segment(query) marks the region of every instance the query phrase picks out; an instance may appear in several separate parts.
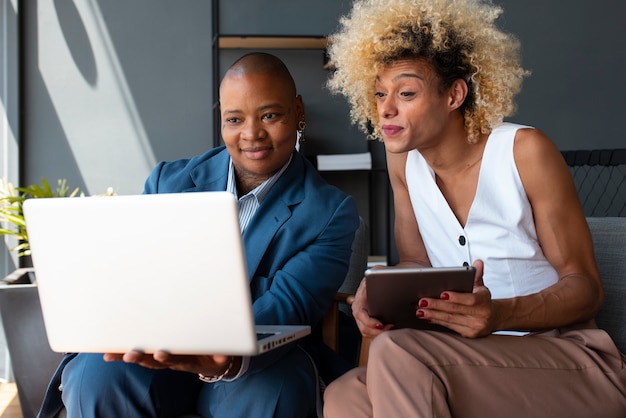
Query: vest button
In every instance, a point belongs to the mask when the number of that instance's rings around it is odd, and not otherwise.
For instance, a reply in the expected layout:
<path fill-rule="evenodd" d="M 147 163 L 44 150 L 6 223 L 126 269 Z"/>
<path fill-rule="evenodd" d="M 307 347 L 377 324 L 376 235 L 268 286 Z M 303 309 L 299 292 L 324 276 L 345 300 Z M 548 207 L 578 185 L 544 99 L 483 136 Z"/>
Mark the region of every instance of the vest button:
<path fill-rule="evenodd" d="M 463 246 L 466 244 L 466 239 L 463 235 L 459 236 L 458 240 L 460 245 Z"/>

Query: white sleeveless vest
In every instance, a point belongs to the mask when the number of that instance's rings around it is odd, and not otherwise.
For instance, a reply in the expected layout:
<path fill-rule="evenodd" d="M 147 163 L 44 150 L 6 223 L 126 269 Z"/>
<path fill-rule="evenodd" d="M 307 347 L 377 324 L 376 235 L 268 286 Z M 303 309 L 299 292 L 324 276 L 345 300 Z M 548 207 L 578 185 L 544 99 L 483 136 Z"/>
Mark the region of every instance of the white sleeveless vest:
<path fill-rule="evenodd" d="M 484 283 L 490 290 L 494 299 L 522 296 L 535 293 L 557 282 L 559 275 L 546 259 L 539 245 L 531 207 L 524 189 L 514 160 L 513 147 L 516 131 L 524 126 L 504 123 L 492 131 L 487 141 L 482 159 L 476 193 L 464 229 L 460 224 L 437 186 L 434 172 L 417 150 L 410 151 L 407 156 L 406 171 L 407 185 L 415 215 L 432 265 L 436 267 L 459 266 L 480 259 L 484 261 Z"/>

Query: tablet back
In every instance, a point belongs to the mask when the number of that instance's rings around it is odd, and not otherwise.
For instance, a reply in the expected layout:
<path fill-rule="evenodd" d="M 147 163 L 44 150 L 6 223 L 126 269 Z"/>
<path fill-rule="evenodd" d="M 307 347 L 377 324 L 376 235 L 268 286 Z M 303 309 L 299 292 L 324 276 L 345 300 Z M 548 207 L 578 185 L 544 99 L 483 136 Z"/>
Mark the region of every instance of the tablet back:
<path fill-rule="evenodd" d="M 452 267 L 450 268 L 392 268 L 367 270 L 365 274 L 369 314 L 385 324 L 393 324 L 398 328 L 404 328 L 427 329 L 443 331 L 451 331 L 447 328 L 432 324 L 416 317 L 419 299 L 423 297 L 434 298 L 439 298 L 442 292 L 446 291 L 463 292 L 472 292 L 475 272 L 474 267 Z"/>

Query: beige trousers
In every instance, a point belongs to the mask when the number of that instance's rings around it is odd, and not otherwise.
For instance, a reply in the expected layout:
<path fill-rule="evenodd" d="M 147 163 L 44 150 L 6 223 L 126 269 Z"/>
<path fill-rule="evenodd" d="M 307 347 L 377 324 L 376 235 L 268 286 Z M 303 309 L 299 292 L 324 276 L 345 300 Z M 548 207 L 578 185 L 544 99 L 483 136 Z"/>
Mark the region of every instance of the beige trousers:
<path fill-rule="evenodd" d="M 467 339 L 448 333 L 404 329 L 386 332 L 375 338 L 370 349 L 368 367 L 354 369 L 335 381 L 326 389 L 324 399 L 324 417 L 329 418 L 355 418 L 359 417 L 396 418 L 421 417 L 490 418 L 494 417 L 521 418 L 622 418 L 626 417 L 626 357 L 619 352 L 606 332 L 598 329 L 557 330 L 547 333 L 516 336 L 493 335 L 485 338 Z"/>

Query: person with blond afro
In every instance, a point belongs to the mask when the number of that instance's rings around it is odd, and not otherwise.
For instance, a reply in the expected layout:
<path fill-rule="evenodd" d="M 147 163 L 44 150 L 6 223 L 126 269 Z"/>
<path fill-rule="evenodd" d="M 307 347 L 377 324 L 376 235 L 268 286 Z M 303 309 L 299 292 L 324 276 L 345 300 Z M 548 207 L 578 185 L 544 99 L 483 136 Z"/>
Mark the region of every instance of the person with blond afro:
<path fill-rule="evenodd" d="M 335 69 L 328 84 L 332 92 L 344 95 L 350 103 L 352 120 L 372 137 L 383 141 L 394 199 L 395 235 L 399 259 L 398 267 L 428 267 L 475 266 L 476 272 L 473 293 L 442 292 L 439 297 L 416 300 L 416 318 L 445 327 L 452 332 L 400 329 L 369 315 L 365 280 L 360 285 L 351 309 L 364 338 L 372 340 L 367 367 L 353 369 L 329 385 L 325 392 L 325 417 L 464 417 L 626 417 L 626 359 L 606 332 L 597 328 L 593 319 L 603 301 L 603 290 L 595 260 L 591 237 L 571 175 L 558 149 L 540 129 L 503 121 L 514 113 L 514 98 L 528 72 L 521 67 L 518 40 L 495 27 L 502 10 L 489 2 L 474 0 L 357 0 L 349 14 L 341 19 L 338 32 L 330 36 L 329 60 Z"/>

